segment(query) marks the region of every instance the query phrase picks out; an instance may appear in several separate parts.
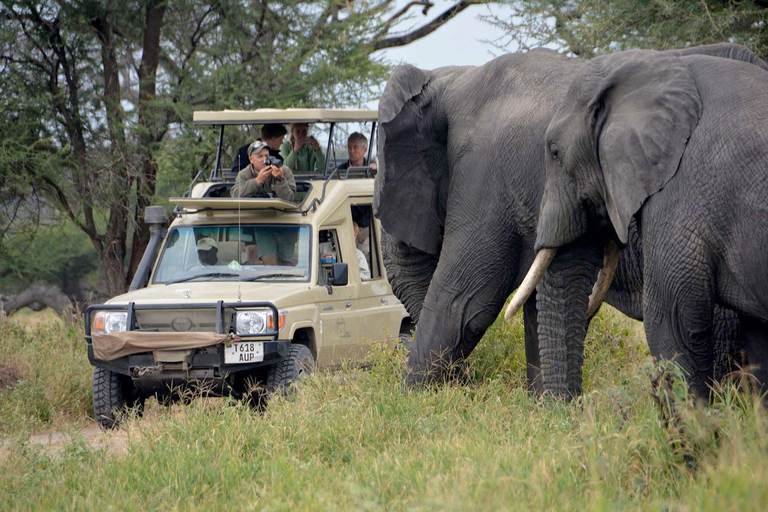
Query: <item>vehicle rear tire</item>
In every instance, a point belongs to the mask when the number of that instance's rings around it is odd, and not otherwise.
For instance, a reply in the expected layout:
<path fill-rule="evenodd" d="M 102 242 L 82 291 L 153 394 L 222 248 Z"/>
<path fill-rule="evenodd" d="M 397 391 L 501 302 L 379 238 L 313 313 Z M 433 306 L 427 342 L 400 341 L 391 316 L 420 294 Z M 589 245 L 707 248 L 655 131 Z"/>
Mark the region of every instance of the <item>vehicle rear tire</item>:
<path fill-rule="evenodd" d="M 144 398 L 138 391 L 129 377 L 96 366 L 94 370 L 93 383 L 93 404 L 95 418 L 102 428 L 106 430 L 117 428 L 126 413 L 133 412 L 141 416 L 144 404 Z"/>
<path fill-rule="evenodd" d="M 267 379 L 267 390 L 270 394 L 277 393 L 287 396 L 290 392 L 292 385 L 296 382 L 312 373 L 315 368 L 315 360 L 309 348 L 303 345 L 297 344 L 291 344 L 289 355 L 270 368 Z"/>

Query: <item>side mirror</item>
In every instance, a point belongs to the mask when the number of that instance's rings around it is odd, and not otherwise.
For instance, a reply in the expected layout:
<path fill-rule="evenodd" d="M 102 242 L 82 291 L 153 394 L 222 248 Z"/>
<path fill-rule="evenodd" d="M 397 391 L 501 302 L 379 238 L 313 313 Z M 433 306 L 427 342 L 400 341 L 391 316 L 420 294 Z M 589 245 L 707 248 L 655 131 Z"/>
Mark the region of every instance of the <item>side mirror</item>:
<path fill-rule="evenodd" d="M 327 284 L 335 286 L 344 286 L 348 284 L 348 263 L 333 263 L 332 273 Z"/>

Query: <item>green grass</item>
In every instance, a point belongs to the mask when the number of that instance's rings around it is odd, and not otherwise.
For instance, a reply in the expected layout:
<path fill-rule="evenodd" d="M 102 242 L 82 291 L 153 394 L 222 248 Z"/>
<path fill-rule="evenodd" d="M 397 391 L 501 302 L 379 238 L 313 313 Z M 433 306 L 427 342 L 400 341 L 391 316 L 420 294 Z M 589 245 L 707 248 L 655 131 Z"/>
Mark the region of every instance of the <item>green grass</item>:
<path fill-rule="evenodd" d="M 0 457 L 0 509 L 144 509 L 373 510 L 639 510 L 764 510 L 768 499 L 768 417 L 750 396 L 725 387 L 715 407 L 696 410 L 683 399 L 675 403 L 676 418 L 666 426 L 651 395 L 650 364 L 639 326 L 614 311 L 603 311 L 591 327 L 586 349 L 584 398 L 570 403 L 532 399 L 525 390 L 521 321 L 494 324 L 471 358 L 469 383 L 406 393 L 399 382 L 405 363 L 401 351 L 375 349 L 371 371 L 317 374 L 302 384 L 293 398 L 273 400 L 263 416 L 230 401 L 198 399 L 189 406 L 150 407 L 143 419 L 129 421 L 120 436 L 124 450 L 93 449 L 77 431 L 90 417 L 90 372 L 78 326 L 42 325 L 29 332 L 7 323 L 0 328 L 0 360 L 19 363 L 26 384 L 9 392 L 0 391 L 0 430 L 7 436 Z M 29 432 L 48 429 L 75 431 L 74 439 L 54 449 L 29 443 Z M 49 358 L 38 358 L 39 350 L 46 350 Z"/>

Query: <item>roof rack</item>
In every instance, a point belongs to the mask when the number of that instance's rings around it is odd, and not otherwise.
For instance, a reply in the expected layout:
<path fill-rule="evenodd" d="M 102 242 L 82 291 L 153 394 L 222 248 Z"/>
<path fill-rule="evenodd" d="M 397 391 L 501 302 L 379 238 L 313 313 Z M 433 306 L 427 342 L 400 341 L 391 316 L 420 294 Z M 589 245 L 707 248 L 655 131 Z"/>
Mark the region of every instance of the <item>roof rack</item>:
<path fill-rule="evenodd" d="M 193 124 L 198 125 L 234 125 L 272 123 L 310 123 L 325 122 L 329 123 L 348 122 L 377 122 L 378 110 L 361 109 L 298 108 L 280 109 L 264 108 L 252 110 L 194 111 L 193 116 Z"/>

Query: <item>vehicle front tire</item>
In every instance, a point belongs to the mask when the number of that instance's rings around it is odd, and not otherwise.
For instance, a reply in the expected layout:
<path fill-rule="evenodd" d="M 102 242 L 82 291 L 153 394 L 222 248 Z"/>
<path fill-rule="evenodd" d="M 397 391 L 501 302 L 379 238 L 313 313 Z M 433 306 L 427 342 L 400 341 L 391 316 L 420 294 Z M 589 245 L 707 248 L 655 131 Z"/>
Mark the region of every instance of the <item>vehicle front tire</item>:
<path fill-rule="evenodd" d="M 315 360 L 309 348 L 304 345 L 296 344 L 291 344 L 289 355 L 270 368 L 267 379 L 267 389 L 269 394 L 278 393 L 284 395 L 288 395 L 293 384 L 312 373 L 315 368 Z"/>
<path fill-rule="evenodd" d="M 95 418 L 102 428 L 106 430 L 118 427 L 120 421 L 126 413 L 134 411 L 139 416 L 143 410 L 144 398 L 138 391 L 129 377 L 96 366 L 94 370 L 93 383 L 93 404 Z"/>

